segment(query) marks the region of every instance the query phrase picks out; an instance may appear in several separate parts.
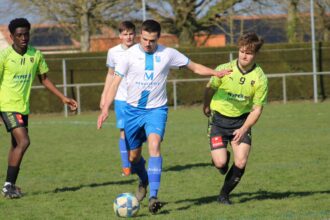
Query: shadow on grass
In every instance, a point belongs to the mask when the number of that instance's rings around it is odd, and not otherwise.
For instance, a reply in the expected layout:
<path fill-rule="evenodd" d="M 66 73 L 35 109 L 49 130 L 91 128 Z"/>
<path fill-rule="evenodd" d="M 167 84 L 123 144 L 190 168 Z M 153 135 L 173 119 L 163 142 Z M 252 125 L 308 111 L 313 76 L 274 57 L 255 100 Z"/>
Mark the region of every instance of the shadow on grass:
<path fill-rule="evenodd" d="M 89 187 L 93 188 L 95 187 L 99 187 L 111 185 L 117 185 L 130 184 L 134 182 L 136 182 L 136 180 L 126 180 L 124 181 L 112 181 L 101 183 L 100 183 L 82 184 L 78 186 L 68 187 L 57 188 L 51 191 L 45 192 L 39 192 L 31 193 L 31 195 L 45 194 L 50 193 L 55 193 L 68 192 L 72 192 L 77 191 L 83 188 Z"/>
<path fill-rule="evenodd" d="M 294 192 L 290 191 L 284 192 L 272 192 L 262 190 L 255 192 L 237 193 L 233 193 L 230 198 L 239 198 L 239 202 L 237 203 L 244 203 L 253 200 L 263 200 L 276 199 L 274 200 L 280 199 L 309 196 L 317 194 L 330 194 L 330 190 L 318 191 L 310 191 Z M 177 210 L 185 210 L 190 208 L 193 206 L 198 206 L 200 205 L 212 203 L 217 201 L 217 199 L 218 195 L 214 196 L 211 196 L 203 197 L 192 199 L 188 199 L 180 200 L 175 202 L 176 204 L 185 203 L 192 203 L 188 205 L 183 207 L 178 208 Z M 240 198 L 240 197 L 244 197 L 245 198 Z"/>
<path fill-rule="evenodd" d="M 232 197 L 245 197 L 238 200 L 241 203 L 247 202 L 253 200 L 258 200 L 277 199 L 281 199 L 297 197 L 301 197 L 310 196 L 316 194 L 330 194 L 330 190 L 318 191 L 308 191 L 294 192 L 290 191 L 282 192 L 271 192 L 263 190 L 261 190 L 259 191 L 250 193 L 246 192 L 246 193 L 233 194 Z"/>
<path fill-rule="evenodd" d="M 210 163 L 197 163 L 195 164 L 178 165 L 167 168 L 164 168 L 163 171 L 164 172 L 174 171 L 175 172 L 189 169 L 199 167 L 205 167 L 212 166 L 212 164 Z"/>

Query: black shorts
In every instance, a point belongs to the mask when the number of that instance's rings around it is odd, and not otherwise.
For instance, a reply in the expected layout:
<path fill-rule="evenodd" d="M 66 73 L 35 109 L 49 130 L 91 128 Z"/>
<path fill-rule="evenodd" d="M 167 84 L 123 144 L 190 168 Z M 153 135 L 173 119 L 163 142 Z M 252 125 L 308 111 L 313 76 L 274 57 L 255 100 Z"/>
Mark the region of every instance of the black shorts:
<path fill-rule="evenodd" d="M 211 150 L 213 150 L 221 148 L 226 148 L 228 144 L 233 138 L 234 137 L 233 133 L 235 130 L 240 128 L 244 123 L 249 113 L 244 114 L 238 117 L 229 117 L 222 115 L 219 113 L 215 111 L 212 115 L 212 119 L 210 123 L 210 146 Z M 243 143 L 245 143 L 251 145 L 252 140 L 251 129 L 252 128 L 250 128 L 243 137 L 241 141 Z"/>
<path fill-rule="evenodd" d="M 21 113 L 13 112 L 0 112 L 1 117 L 3 120 L 7 130 L 7 132 L 11 132 L 14 128 L 20 127 L 24 127 L 27 128 L 28 126 L 28 115 L 22 115 Z"/>

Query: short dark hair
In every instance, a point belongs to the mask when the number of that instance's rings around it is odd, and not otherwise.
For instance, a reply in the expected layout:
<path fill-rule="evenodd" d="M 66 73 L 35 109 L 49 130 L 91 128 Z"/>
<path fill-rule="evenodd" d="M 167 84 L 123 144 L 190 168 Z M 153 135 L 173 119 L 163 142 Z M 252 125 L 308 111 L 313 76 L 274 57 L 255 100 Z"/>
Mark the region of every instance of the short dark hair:
<path fill-rule="evenodd" d="M 126 30 L 132 30 L 134 33 L 136 28 L 135 26 L 132 22 L 128 21 L 124 21 L 120 23 L 118 29 L 119 33 L 120 33 Z"/>
<path fill-rule="evenodd" d="M 262 46 L 264 42 L 265 41 L 254 32 L 248 32 L 239 37 L 238 42 L 238 47 L 240 48 L 245 46 L 247 50 L 249 50 L 256 53 L 257 52 L 259 51 Z"/>
<path fill-rule="evenodd" d="M 8 26 L 8 28 L 11 34 L 14 34 L 16 29 L 20 27 L 28 28 L 29 31 L 31 27 L 31 25 L 27 19 L 25 18 L 16 18 L 12 20 L 11 20 Z"/>
<path fill-rule="evenodd" d="M 147 20 L 142 23 L 141 31 L 142 29 L 142 31 L 146 31 L 150 33 L 155 32 L 157 32 L 158 37 L 160 37 L 161 30 L 161 26 L 160 25 L 157 21 L 153 20 L 149 19 L 151 20 Z"/>

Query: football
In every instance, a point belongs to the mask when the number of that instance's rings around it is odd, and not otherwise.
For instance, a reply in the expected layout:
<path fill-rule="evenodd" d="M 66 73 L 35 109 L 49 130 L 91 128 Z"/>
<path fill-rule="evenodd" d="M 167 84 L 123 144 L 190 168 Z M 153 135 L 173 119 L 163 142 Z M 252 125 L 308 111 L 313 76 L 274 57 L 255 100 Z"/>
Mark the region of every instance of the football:
<path fill-rule="evenodd" d="M 136 216 L 140 208 L 140 205 L 137 199 L 133 194 L 129 193 L 123 193 L 119 195 L 118 195 L 114 201 L 113 206 L 115 214 L 120 217 L 127 217 L 127 218 L 131 217 Z"/>

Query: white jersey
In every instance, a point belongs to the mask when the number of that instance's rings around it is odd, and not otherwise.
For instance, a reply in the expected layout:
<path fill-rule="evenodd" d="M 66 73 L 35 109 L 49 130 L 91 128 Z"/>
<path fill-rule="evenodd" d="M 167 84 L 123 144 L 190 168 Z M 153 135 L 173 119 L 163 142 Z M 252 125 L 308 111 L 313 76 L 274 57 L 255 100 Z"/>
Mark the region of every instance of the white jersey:
<path fill-rule="evenodd" d="M 120 44 L 116 46 L 109 49 L 108 51 L 106 64 L 108 68 L 115 70 L 116 65 L 118 64 L 121 59 L 123 59 L 126 49 Z M 115 97 L 115 100 L 126 101 L 127 95 L 127 85 L 126 80 L 127 79 L 123 78 L 120 84 Z"/>
<path fill-rule="evenodd" d="M 126 77 L 127 87 L 127 103 L 135 107 L 144 108 L 154 108 L 166 105 L 167 101 L 166 88 L 166 82 L 168 74 L 171 68 L 176 68 L 188 65 L 189 59 L 184 55 L 175 49 L 166 47 L 158 44 L 157 50 L 153 53 L 146 53 L 138 43 L 127 50 L 126 51 L 125 59 L 120 59 L 120 64 L 115 66 L 115 73 L 125 79 Z"/>

